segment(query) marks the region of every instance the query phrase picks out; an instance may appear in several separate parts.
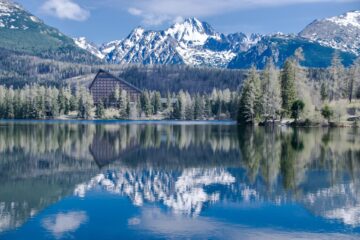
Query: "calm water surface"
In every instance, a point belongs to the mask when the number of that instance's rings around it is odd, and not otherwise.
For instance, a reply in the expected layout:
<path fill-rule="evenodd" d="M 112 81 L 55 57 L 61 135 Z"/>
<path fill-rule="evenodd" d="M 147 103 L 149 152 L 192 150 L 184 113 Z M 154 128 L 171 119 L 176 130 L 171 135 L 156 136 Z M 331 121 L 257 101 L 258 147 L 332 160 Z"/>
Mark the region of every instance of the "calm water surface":
<path fill-rule="evenodd" d="M 0 122 L 0 239 L 100 239 L 104 240 L 111 239 L 360 239 L 360 136 L 355 129 L 310 129 L 270 128 L 239 129 L 236 125 L 216 123 L 203 125 L 171 123 L 126 123 L 112 122 L 108 123 L 20 122 Z"/>

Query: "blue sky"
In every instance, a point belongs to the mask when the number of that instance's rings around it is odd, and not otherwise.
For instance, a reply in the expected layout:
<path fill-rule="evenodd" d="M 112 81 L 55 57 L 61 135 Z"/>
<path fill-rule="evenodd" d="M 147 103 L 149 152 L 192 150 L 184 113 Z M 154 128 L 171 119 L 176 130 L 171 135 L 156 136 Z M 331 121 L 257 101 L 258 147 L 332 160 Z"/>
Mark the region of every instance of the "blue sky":
<path fill-rule="evenodd" d="M 227 33 L 238 32 L 253 33 L 272 33 L 276 32 L 297 33 L 313 20 L 341 14 L 347 11 L 360 9 L 360 0 L 16 0 L 27 9 L 50 25 L 73 37 L 84 36 L 98 44 L 126 37 L 134 27 L 142 26 L 146 29 L 163 29 L 175 22 L 187 17 L 196 17 L 211 24 L 216 31 Z"/>

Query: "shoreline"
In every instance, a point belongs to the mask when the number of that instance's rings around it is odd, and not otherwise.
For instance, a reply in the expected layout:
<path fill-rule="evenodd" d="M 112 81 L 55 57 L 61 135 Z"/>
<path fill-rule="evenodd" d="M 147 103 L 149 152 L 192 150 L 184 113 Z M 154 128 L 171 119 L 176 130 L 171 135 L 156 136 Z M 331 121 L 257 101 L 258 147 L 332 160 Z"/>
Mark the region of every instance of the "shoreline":
<path fill-rule="evenodd" d="M 62 123 L 87 124 L 135 124 L 139 125 L 144 124 L 170 125 L 237 125 L 237 122 L 233 120 L 188 120 L 190 121 L 184 120 L 126 120 L 106 119 L 102 120 L 98 119 L 89 120 L 81 119 L 0 119 L 0 124 L 3 123 L 47 123 L 51 124 Z"/>
<path fill-rule="evenodd" d="M 240 127 L 279 127 L 302 128 L 358 128 L 360 127 L 357 123 L 353 122 L 345 122 L 325 124 L 326 123 L 312 123 L 307 125 L 300 122 L 297 124 L 288 123 L 284 124 L 280 124 L 278 123 L 274 124 L 270 123 L 266 124 L 242 125 L 238 124 L 237 121 L 228 119 L 222 120 L 164 120 L 156 119 L 130 120 L 110 119 L 73 119 L 60 118 L 56 119 L 0 119 L 0 124 L 5 123 L 28 123 L 63 124 L 68 124 L 66 123 L 75 124 L 105 124 L 103 125 L 111 124 L 130 125 L 128 124 L 143 125 L 149 125 L 153 124 L 160 125 L 236 125 Z"/>

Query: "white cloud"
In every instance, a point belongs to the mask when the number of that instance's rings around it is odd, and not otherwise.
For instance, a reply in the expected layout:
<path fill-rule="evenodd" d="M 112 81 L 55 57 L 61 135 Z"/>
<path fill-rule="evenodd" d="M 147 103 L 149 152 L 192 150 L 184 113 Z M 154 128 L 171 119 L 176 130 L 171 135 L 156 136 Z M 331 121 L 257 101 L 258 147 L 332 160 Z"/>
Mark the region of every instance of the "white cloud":
<path fill-rule="evenodd" d="M 127 7 L 129 13 L 135 16 L 142 16 L 144 24 L 153 25 L 157 25 L 167 21 L 175 21 L 176 18 L 183 17 L 191 17 L 195 16 L 197 17 L 214 16 L 225 13 L 240 10 L 261 7 L 267 7 L 306 3 L 308 4 L 313 3 L 319 3 L 336 2 L 340 3 L 347 2 L 354 2 L 359 0 L 180 0 L 136 0 L 130 1 L 120 0 L 113 0 L 113 3 L 119 3 L 126 7 Z"/>
<path fill-rule="evenodd" d="M 89 18 L 90 14 L 90 12 L 84 9 L 79 5 L 71 0 L 48 0 L 42 5 L 41 10 L 50 15 L 52 15 L 61 19 L 67 19 L 79 21 L 83 21 Z"/>
<path fill-rule="evenodd" d="M 139 9 L 135 8 L 129 8 L 128 11 L 129 13 L 135 16 L 140 16 L 144 13 Z"/>

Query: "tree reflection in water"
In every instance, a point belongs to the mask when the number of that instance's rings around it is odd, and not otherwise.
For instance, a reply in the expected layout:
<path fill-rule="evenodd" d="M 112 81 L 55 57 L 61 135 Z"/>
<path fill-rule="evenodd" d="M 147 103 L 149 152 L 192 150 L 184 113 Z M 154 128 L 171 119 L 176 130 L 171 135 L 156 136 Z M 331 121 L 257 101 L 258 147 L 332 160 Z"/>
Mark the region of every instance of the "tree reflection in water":
<path fill-rule="evenodd" d="M 46 207 L 71 194 L 84 198 L 89 191 L 100 188 L 111 193 L 129 197 L 135 205 L 142 206 L 146 201 L 162 204 L 176 213 L 191 216 L 198 216 L 204 207 L 220 201 L 247 202 L 260 202 L 269 201 L 278 203 L 295 202 L 301 203 L 314 214 L 331 219 L 338 219 L 349 225 L 360 226 L 360 187 L 359 183 L 360 139 L 354 129 L 307 129 L 275 128 L 239 128 L 233 125 L 125 124 L 25 123 L 1 123 L 0 131 L 0 231 L 4 231 L 21 225 L 29 218 Z"/>

